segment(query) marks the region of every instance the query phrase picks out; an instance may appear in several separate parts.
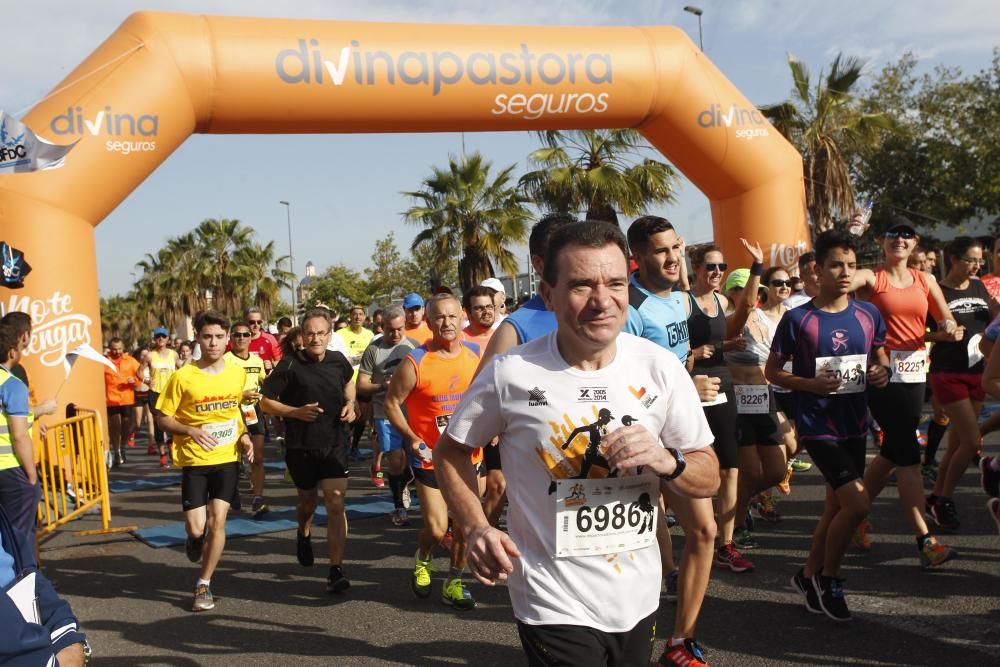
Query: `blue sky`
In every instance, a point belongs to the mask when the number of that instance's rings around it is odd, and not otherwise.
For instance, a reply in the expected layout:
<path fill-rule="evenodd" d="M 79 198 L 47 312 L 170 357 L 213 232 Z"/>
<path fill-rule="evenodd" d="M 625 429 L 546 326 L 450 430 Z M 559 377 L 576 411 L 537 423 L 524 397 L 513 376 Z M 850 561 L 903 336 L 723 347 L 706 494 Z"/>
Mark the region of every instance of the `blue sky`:
<path fill-rule="evenodd" d="M 281 254 L 288 251 L 285 210 L 278 200 L 291 201 L 295 270 L 300 276 L 308 259 L 320 268 L 339 262 L 364 270 L 376 240 L 393 231 L 401 248 L 407 248 L 418 229 L 403 222 L 401 214 L 411 203 L 399 192 L 418 189 L 422 179 L 462 148 L 461 134 L 220 136 L 194 135 L 96 229 L 101 295 L 125 293 L 131 286 L 135 263 L 170 237 L 187 231 L 209 216 L 236 218 L 254 227 L 261 241 L 275 240 Z M 791 90 L 786 58 L 791 52 L 816 72 L 840 51 L 864 58 L 873 73 L 908 50 L 916 53 L 926 68 L 940 63 L 972 72 L 989 66 L 992 48 L 1000 44 L 1000 12 L 988 0 L 887 2 L 879 0 L 781 1 L 694 0 L 703 10 L 704 52 L 753 103 L 762 104 L 784 100 Z M 492 1 L 397 0 L 354 2 L 307 0 L 276 3 L 259 0 L 104 0 L 97 2 L 43 1 L 22 4 L 6 16 L 4 35 L 7 56 L 0 63 L 0 108 L 21 115 L 42 97 L 135 10 L 146 9 L 225 15 L 379 21 L 545 25 L 677 25 L 698 41 L 698 19 L 681 8 L 692 1 Z M 527 170 L 527 155 L 538 143 L 530 133 L 466 133 L 465 151 L 480 150 L 498 169 L 517 162 L 517 175 Z M 691 243 L 711 238 L 708 202 L 689 182 L 681 181 L 677 204 L 655 211 L 670 218 Z"/>

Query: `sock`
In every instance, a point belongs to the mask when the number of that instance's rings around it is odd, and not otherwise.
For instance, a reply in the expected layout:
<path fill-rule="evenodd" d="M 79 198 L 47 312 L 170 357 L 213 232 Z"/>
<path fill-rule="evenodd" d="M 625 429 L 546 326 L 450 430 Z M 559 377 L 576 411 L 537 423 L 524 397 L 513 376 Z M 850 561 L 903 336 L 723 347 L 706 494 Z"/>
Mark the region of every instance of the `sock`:
<path fill-rule="evenodd" d="M 916 539 L 918 549 L 922 549 L 926 540 L 930 539 L 932 537 L 930 533 L 927 533 L 921 536 L 917 536 Z"/>
<path fill-rule="evenodd" d="M 449 575 L 448 580 L 456 579 L 461 579 L 464 569 L 465 568 L 459 568 L 451 567 L 449 570 Z"/>
<path fill-rule="evenodd" d="M 207 587 L 210 585 L 210 580 L 206 579 L 199 578 L 196 583 L 196 587 L 202 586 L 203 585 Z"/>
<path fill-rule="evenodd" d="M 394 508 L 398 509 L 403 507 L 402 498 L 402 493 L 404 485 L 404 479 L 403 475 L 395 475 L 389 474 L 388 477 L 391 493 L 393 500 Z"/>
<path fill-rule="evenodd" d="M 685 638 L 683 637 L 677 638 L 672 636 L 668 642 L 668 646 L 679 646 L 684 644 Z"/>
<path fill-rule="evenodd" d="M 928 429 L 927 444 L 924 453 L 924 465 L 936 464 L 936 453 L 940 443 L 947 429 L 947 424 L 942 425 L 932 419 Z"/>
<path fill-rule="evenodd" d="M 995 456 L 991 458 L 989 466 L 991 470 L 995 471 L 1000 472 L 1000 457 Z"/>

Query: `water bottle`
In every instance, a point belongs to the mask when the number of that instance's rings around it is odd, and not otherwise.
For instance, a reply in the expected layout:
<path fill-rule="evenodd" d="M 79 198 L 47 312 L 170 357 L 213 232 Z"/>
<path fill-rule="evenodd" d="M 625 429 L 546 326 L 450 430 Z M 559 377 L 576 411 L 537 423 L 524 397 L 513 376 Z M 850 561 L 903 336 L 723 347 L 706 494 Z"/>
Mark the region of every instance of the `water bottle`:
<path fill-rule="evenodd" d="M 848 232 L 855 236 L 861 236 L 864 232 L 872 215 L 873 201 L 869 199 L 861 210 L 860 220 L 857 220 L 852 217 L 852 219 L 848 226 Z"/>

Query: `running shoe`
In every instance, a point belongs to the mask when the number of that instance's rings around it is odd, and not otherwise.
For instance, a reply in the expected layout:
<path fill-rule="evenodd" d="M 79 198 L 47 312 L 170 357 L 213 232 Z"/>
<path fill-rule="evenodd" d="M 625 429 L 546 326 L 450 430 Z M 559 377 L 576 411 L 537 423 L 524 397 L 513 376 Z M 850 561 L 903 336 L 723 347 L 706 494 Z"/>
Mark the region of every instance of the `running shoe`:
<path fill-rule="evenodd" d="M 1000 472 L 993 470 L 990 464 L 994 461 L 994 457 L 985 456 L 981 458 L 979 464 L 981 476 L 981 485 L 985 493 L 992 498 L 1000 497 Z"/>
<path fill-rule="evenodd" d="M 132 448 L 136 447 L 135 446 L 135 435 L 134 433 L 129 436 L 127 444 L 127 447 Z"/>
<path fill-rule="evenodd" d="M 185 550 L 188 560 L 193 563 L 197 563 L 201 560 L 205 537 L 203 534 L 201 537 L 197 538 L 187 537 L 185 543 Z"/>
<path fill-rule="evenodd" d="M 678 584 L 679 570 L 675 568 L 665 577 L 665 589 L 664 598 L 669 601 L 676 602 L 678 598 L 678 591 L 677 593 Z"/>
<path fill-rule="evenodd" d="M 314 563 L 314 556 L 311 544 L 311 536 L 305 536 L 298 530 L 296 544 L 296 554 L 298 562 L 304 567 L 311 567 Z"/>
<path fill-rule="evenodd" d="M 718 549 L 715 556 L 715 564 L 719 567 L 728 568 L 730 571 L 739 573 L 754 570 L 754 564 L 740 554 L 733 544 L 729 543 Z"/>
<path fill-rule="evenodd" d="M 776 486 L 776 487 L 781 494 L 786 496 L 790 495 L 791 490 L 790 481 L 794 472 L 791 466 L 788 466 L 784 477 Z"/>
<path fill-rule="evenodd" d="M 777 497 L 770 492 L 766 492 L 758 495 L 750 505 L 750 509 L 755 518 L 771 523 L 779 522 L 781 518 L 780 514 L 777 510 Z"/>
<path fill-rule="evenodd" d="M 930 464 L 921 465 L 921 472 L 923 479 L 932 484 L 937 480 L 938 469 L 936 465 Z"/>
<path fill-rule="evenodd" d="M 151 444 L 147 447 L 147 455 L 155 455 L 159 452 L 158 451 L 155 445 Z"/>
<path fill-rule="evenodd" d="M 411 494 L 408 485 L 404 485 L 401 496 L 403 508 L 408 510 L 411 506 Z"/>
<path fill-rule="evenodd" d="M 407 510 L 404 508 L 395 508 L 391 515 L 391 519 L 394 526 L 399 527 L 408 526 L 409 524 Z"/>
<path fill-rule="evenodd" d="M 380 468 L 376 469 L 373 463 L 369 468 L 371 479 L 374 486 L 378 488 L 382 488 L 385 486 L 385 482 L 383 473 Z"/>
<path fill-rule="evenodd" d="M 476 605 L 476 603 L 467 587 L 464 584 L 461 578 L 454 578 L 445 581 L 442 590 L 442 602 L 460 610 L 472 610 Z"/>
<path fill-rule="evenodd" d="M 169 464 L 168 459 L 166 454 L 161 454 L 159 458 L 160 465 L 161 469 L 165 470 L 169 468 Z"/>
<path fill-rule="evenodd" d="M 692 638 L 688 639 L 684 639 L 681 644 L 671 645 L 669 641 L 657 663 L 658 667 L 709 667 L 702 649 L 695 639 Z"/>
<path fill-rule="evenodd" d="M 957 530 L 961 527 L 954 501 L 950 498 L 938 497 L 931 507 L 931 516 L 938 526 L 947 530 Z"/>
<path fill-rule="evenodd" d="M 115 466 L 117 467 L 121 466 L 126 463 L 126 459 L 123 450 L 116 450 Z"/>
<path fill-rule="evenodd" d="M 269 507 L 264 501 L 263 497 L 259 496 L 254 496 L 251 505 L 251 512 L 254 517 L 261 516 L 269 511 Z"/>
<path fill-rule="evenodd" d="M 340 566 L 331 566 L 327 580 L 327 592 L 337 594 L 342 593 L 350 587 L 350 582 L 345 576 Z"/>
<path fill-rule="evenodd" d="M 752 532 L 756 530 L 755 524 L 755 520 L 752 512 L 748 507 L 745 517 L 745 525 L 746 529 Z"/>
<path fill-rule="evenodd" d="M 429 597 L 431 590 L 433 570 L 431 558 L 424 560 L 419 559 L 419 548 L 415 556 L 415 564 L 411 582 L 411 588 L 416 596 L 420 598 L 425 598 Z"/>
<path fill-rule="evenodd" d="M 758 548 L 760 545 L 751 532 L 745 528 L 740 527 L 736 527 L 734 533 L 733 544 L 738 548 L 742 550 L 750 550 Z"/>
<path fill-rule="evenodd" d="M 925 569 L 941 565 L 953 559 L 957 556 L 957 552 L 952 548 L 940 543 L 932 536 L 924 540 L 923 546 L 919 549 L 919 555 L 922 567 Z"/>
<path fill-rule="evenodd" d="M 870 520 L 865 519 L 857 526 L 852 536 L 851 543 L 854 548 L 865 553 L 870 552 L 872 548 L 872 543 L 870 539 L 869 534 L 872 529 L 872 524 Z"/>
<path fill-rule="evenodd" d="M 672 528 L 678 524 L 677 520 L 675 515 L 671 512 L 672 513 L 666 513 L 666 522 L 668 529 Z"/>
<path fill-rule="evenodd" d="M 815 574 L 812 579 L 812 584 L 817 595 L 822 612 L 833 620 L 841 622 L 850 621 L 852 617 L 846 603 L 843 587 L 843 579 Z"/>
<path fill-rule="evenodd" d="M 817 615 L 824 613 L 820 606 L 818 595 L 810 580 L 804 576 L 804 568 L 802 568 L 791 578 L 792 587 L 802 596 L 806 610 Z"/>
<path fill-rule="evenodd" d="M 215 605 L 213 597 L 208 585 L 197 585 L 195 592 L 192 608 L 192 610 L 196 612 L 209 610 L 213 609 Z"/>
<path fill-rule="evenodd" d="M 793 471 L 798 472 L 806 472 L 812 468 L 812 463 L 802 460 L 797 457 L 793 457 L 789 462 Z"/>
<path fill-rule="evenodd" d="M 996 498 L 991 498 L 986 505 L 987 509 L 996 523 L 999 531 L 1000 529 L 1000 499 Z"/>

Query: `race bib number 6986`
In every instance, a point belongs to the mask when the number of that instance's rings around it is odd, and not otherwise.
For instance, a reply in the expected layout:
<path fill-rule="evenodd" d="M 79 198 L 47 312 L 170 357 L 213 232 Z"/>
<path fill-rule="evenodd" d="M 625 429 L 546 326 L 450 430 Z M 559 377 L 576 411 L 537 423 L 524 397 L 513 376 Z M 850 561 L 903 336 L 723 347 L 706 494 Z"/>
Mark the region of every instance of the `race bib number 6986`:
<path fill-rule="evenodd" d="M 659 483 L 656 477 L 644 475 L 619 478 L 558 480 L 556 492 L 557 514 L 556 557 L 569 557 L 615 553 L 646 548 L 655 542 L 656 517 L 659 498 Z"/>

